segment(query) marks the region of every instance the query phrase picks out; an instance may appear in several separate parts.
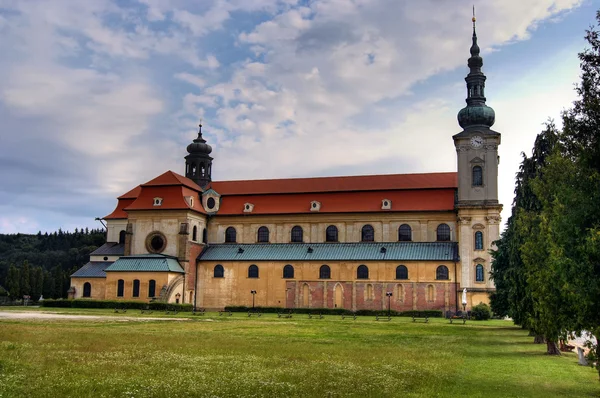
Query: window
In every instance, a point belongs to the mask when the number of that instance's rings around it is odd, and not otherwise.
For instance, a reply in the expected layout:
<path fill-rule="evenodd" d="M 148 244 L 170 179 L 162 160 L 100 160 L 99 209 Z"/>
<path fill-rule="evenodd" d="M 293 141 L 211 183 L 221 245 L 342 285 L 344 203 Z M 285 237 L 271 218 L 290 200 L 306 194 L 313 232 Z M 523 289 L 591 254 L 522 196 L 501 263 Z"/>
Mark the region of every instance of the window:
<path fill-rule="evenodd" d="M 283 278 L 291 279 L 294 278 L 294 270 L 293 266 L 288 264 L 289 265 L 285 265 L 283 269 Z"/>
<path fill-rule="evenodd" d="M 269 229 L 265 226 L 261 226 L 258 230 L 257 237 L 257 241 L 260 243 L 268 243 L 269 241 Z"/>
<path fill-rule="evenodd" d="M 146 248 L 149 253 L 160 253 L 164 251 L 166 247 L 167 243 L 166 238 L 164 234 L 158 231 L 154 231 L 149 234 L 146 238 Z"/>
<path fill-rule="evenodd" d="M 484 269 L 483 265 L 479 264 L 477 264 L 476 267 L 476 282 L 484 282 Z"/>
<path fill-rule="evenodd" d="M 398 232 L 398 240 L 401 241 L 412 241 L 412 232 L 411 227 L 407 224 L 403 224 L 399 227 Z"/>
<path fill-rule="evenodd" d="M 483 185 L 483 181 L 482 168 L 481 166 L 474 166 L 472 170 L 472 185 L 475 186 L 481 186 Z"/>
<path fill-rule="evenodd" d="M 449 278 L 449 274 L 447 266 L 441 265 L 437 268 L 436 273 L 436 279 L 439 280 L 448 280 Z"/>
<path fill-rule="evenodd" d="M 369 274 L 368 267 L 365 265 L 359 265 L 359 267 L 357 269 L 357 279 L 367 279 L 369 278 Z"/>
<path fill-rule="evenodd" d="M 203 243 L 207 243 L 207 230 L 208 229 L 204 228 L 202 234 L 202 241 Z"/>
<path fill-rule="evenodd" d="M 450 241 L 450 227 L 446 224 L 440 224 L 437 228 L 437 241 Z"/>
<path fill-rule="evenodd" d="M 319 279 L 330 279 L 331 275 L 330 267 L 327 265 L 323 265 L 320 267 L 319 274 Z"/>
<path fill-rule="evenodd" d="M 117 285 L 117 297 L 123 297 L 124 295 L 124 280 L 120 279 L 119 278 Z"/>
<path fill-rule="evenodd" d="M 338 229 L 335 225 L 331 225 L 327 227 L 326 232 L 326 242 L 338 242 Z"/>
<path fill-rule="evenodd" d="M 148 297 L 152 297 L 151 298 L 155 297 L 156 285 L 156 281 L 154 280 L 149 280 L 148 291 Z"/>
<path fill-rule="evenodd" d="M 197 241 L 197 226 L 194 226 L 193 228 L 192 239 L 193 241 Z"/>
<path fill-rule="evenodd" d="M 214 266 L 214 278 L 223 278 L 224 276 L 224 269 L 222 265 L 218 264 Z"/>
<path fill-rule="evenodd" d="M 433 302 L 434 300 L 434 286 L 432 285 L 428 285 L 427 290 L 427 299 L 429 302 Z"/>
<path fill-rule="evenodd" d="M 396 294 L 396 298 L 399 302 L 403 302 L 405 293 L 404 286 L 400 284 L 397 285 Z"/>
<path fill-rule="evenodd" d="M 234 227 L 228 227 L 225 232 L 225 243 L 235 243 L 236 241 L 236 231 Z"/>
<path fill-rule="evenodd" d="M 366 242 L 373 242 L 374 240 L 374 230 L 372 226 L 367 224 L 362 227 L 361 236 L 361 241 Z"/>
<path fill-rule="evenodd" d="M 119 234 L 119 244 L 124 244 L 125 242 L 126 235 L 126 231 L 122 230 L 121 230 Z"/>
<path fill-rule="evenodd" d="M 291 231 L 291 242 L 299 243 L 303 242 L 303 232 L 302 227 L 298 226 L 294 226 Z"/>
<path fill-rule="evenodd" d="M 90 298 L 91 296 L 91 285 L 89 282 L 85 282 L 83 286 L 83 297 Z"/>
<path fill-rule="evenodd" d="M 136 279 L 133 282 L 133 288 L 132 297 L 139 297 L 140 291 L 140 281 Z"/>
<path fill-rule="evenodd" d="M 373 291 L 373 287 L 371 284 L 367 284 L 365 294 L 365 300 L 373 300 L 374 296 Z"/>
<path fill-rule="evenodd" d="M 207 200 L 207 208 L 210 210 L 214 209 L 216 205 L 216 202 L 214 198 L 213 197 L 209 197 Z"/>
<path fill-rule="evenodd" d="M 156 206 L 161 206 L 162 204 L 163 199 L 159 197 L 155 197 L 153 200 L 153 205 Z"/>
<path fill-rule="evenodd" d="M 477 231 L 475 234 L 475 250 L 483 250 L 483 234 L 481 231 Z"/>
<path fill-rule="evenodd" d="M 259 270 L 257 266 L 255 265 L 250 265 L 248 269 L 248 278 L 258 278 L 259 276 Z"/>
<path fill-rule="evenodd" d="M 407 280 L 408 278 L 408 272 L 407 267 L 403 265 L 399 265 L 396 269 L 396 279 L 401 280 Z"/>

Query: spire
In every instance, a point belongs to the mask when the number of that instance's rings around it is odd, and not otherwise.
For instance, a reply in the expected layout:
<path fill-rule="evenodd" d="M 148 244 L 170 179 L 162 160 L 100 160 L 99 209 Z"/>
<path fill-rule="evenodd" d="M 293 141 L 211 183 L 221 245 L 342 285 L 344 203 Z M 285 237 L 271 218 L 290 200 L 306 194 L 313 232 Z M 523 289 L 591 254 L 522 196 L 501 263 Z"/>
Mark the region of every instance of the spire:
<path fill-rule="evenodd" d="M 206 141 L 202 136 L 202 120 L 200 120 L 198 134 L 197 138 L 187 146 L 187 151 L 189 154 L 185 157 L 186 161 L 186 177 L 191 179 L 204 189 L 211 181 L 212 162 L 213 158 L 209 156 L 212 151 L 212 147 L 206 143 Z"/>
<path fill-rule="evenodd" d="M 467 60 L 470 71 L 465 80 L 467 84 L 467 99 L 466 97 L 467 106 L 458 113 L 458 121 L 461 127 L 465 129 L 475 126 L 490 127 L 494 124 L 495 118 L 495 114 L 492 108 L 486 105 L 486 98 L 484 93 L 486 77 L 482 71 L 483 61 L 480 55 L 480 49 L 477 42 L 475 9 L 473 5 L 473 15 L 472 19 L 473 27 L 472 44 L 470 50 L 471 57 Z"/>

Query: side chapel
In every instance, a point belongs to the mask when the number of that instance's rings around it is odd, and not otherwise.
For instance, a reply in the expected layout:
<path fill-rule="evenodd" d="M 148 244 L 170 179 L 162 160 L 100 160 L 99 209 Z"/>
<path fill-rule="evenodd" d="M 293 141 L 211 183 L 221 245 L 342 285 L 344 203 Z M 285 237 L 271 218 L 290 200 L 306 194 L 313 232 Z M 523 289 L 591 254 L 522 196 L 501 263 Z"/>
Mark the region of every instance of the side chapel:
<path fill-rule="evenodd" d="M 219 309 L 234 305 L 278 306 L 284 308 L 388 309 L 386 293 L 391 292 L 391 309 L 396 311 L 433 309 L 454 310 L 460 307 L 460 294 L 465 287 L 468 293 L 468 307 L 487 301 L 495 286 L 489 277 L 492 244 L 499 236 L 501 206 L 498 202 L 498 148 L 501 134 L 491 129 L 495 119 L 494 110 L 486 105 L 485 82 L 473 17 L 473 34 L 468 65 L 466 106 L 457 113 L 462 131 L 453 136 L 457 157 L 457 172 L 233 181 L 212 181 L 212 148 L 202 136 L 201 124 L 197 137 L 187 148 L 185 159 L 185 176 L 169 171 L 122 194 L 113 212 L 106 216 L 107 242 L 91 254 L 90 261 L 71 276 L 70 296 L 74 298 L 113 299 L 191 303 L 196 307 Z"/>

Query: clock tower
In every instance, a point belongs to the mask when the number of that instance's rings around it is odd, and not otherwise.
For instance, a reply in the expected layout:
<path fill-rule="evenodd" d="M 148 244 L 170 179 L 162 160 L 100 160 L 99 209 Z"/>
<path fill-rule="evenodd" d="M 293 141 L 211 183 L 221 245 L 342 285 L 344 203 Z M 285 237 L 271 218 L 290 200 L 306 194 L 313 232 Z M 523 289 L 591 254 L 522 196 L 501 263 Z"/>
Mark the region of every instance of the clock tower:
<path fill-rule="evenodd" d="M 483 61 L 480 55 L 475 26 L 475 16 L 473 16 L 473 33 L 470 51 L 471 56 L 468 60 L 469 73 L 465 79 L 467 88 L 466 106 L 458 112 L 458 123 L 464 129 L 453 137 L 457 155 L 458 184 L 457 205 L 458 214 L 457 227 L 457 238 L 460 242 L 461 280 L 460 289 L 467 288 L 469 295 L 468 308 L 481 302 L 489 302 L 488 293 L 494 290 L 494 285 L 489 276 L 491 261 L 489 250 L 493 248 L 493 242 L 499 238 L 500 214 L 502 207 L 498 201 L 498 167 L 499 163 L 498 148 L 501 136 L 491 128 L 495 120 L 495 111 L 486 105 L 485 88 L 486 77 L 482 71 Z"/>

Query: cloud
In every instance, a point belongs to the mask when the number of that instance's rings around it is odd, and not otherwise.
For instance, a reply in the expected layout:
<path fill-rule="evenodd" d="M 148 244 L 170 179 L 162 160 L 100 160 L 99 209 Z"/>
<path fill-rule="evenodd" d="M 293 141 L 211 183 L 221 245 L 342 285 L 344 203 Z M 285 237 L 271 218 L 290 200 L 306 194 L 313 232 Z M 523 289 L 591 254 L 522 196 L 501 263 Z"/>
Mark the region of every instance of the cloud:
<path fill-rule="evenodd" d="M 463 103 L 463 84 L 471 32 L 469 7 L 462 8 L 451 2 L 428 1 L 399 3 L 391 0 L 317 0 L 305 3 L 294 0 L 211 0 L 206 2 L 143 0 L 125 3 L 114 0 L 7 2 L 0 14 L 0 52 L 0 116 L 4 122 L 0 134 L 0 175 L 4 185 L 0 200 L 15 217 L 0 224 L 0 231 L 15 230 L 34 208 L 54 226 L 62 217 L 73 225 L 111 211 L 116 196 L 168 169 L 182 172 L 185 147 L 194 136 L 199 115 L 205 116 L 205 135 L 215 150 L 214 178 L 221 179 L 456 170 L 451 137 L 458 129 L 454 116 Z M 541 23 L 559 18 L 581 3 L 575 0 L 530 0 L 477 3 L 480 43 L 485 53 L 502 53 L 511 42 L 527 40 Z"/>

